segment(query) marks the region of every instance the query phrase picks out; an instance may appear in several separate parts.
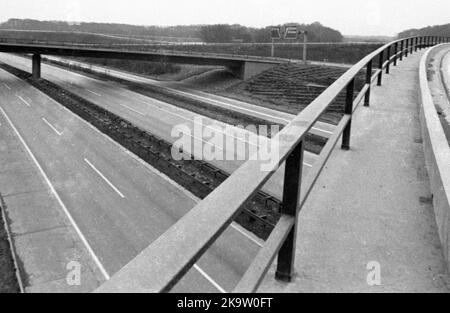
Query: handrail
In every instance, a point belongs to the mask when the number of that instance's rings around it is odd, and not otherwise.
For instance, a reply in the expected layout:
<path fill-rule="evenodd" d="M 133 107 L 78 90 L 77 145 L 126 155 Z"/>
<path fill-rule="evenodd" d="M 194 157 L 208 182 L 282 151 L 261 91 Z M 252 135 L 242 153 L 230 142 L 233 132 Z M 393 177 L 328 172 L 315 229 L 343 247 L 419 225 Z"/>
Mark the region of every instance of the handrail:
<path fill-rule="evenodd" d="M 251 292 L 256 291 L 276 255 L 278 254 L 276 278 L 282 281 L 292 281 L 295 250 L 295 240 L 298 224 L 298 214 L 342 134 L 342 149 L 346 150 L 350 148 L 351 123 L 353 113 L 363 100 L 365 106 L 369 106 L 371 89 L 374 78 L 372 74 L 374 65 L 378 60 L 378 69 L 374 75 L 380 85 L 384 69 L 388 73 L 391 63 L 397 64 L 398 60 L 418 49 L 434 45 L 450 38 L 426 37 L 411 37 L 392 42 L 383 46 L 364 58 L 347 71 L 308 106 L 272 140 L 279 143 L 279 156 L 269 171 L 261 171 L 261 167 L 265 162 L 258 160 L 250 160 L 234 172 L 227 180 L 148 247 L 99 288 L 95 292 L 169 292 L 229 225 L 242 208 L 268 180 L 279 167 L 286 161 L 281 219 L 235 290 L 239 292 Z M 302 184 L 302 162 L 305 136 L 333 101 L 345 88 L 346 94 L 345 114 L 319 156 L 318 160 Z M 366 83 L 358 95 L 354 97 L 355 77 L 366 68 Z M 390 57 L 393 48 L 394 59 Z"/>

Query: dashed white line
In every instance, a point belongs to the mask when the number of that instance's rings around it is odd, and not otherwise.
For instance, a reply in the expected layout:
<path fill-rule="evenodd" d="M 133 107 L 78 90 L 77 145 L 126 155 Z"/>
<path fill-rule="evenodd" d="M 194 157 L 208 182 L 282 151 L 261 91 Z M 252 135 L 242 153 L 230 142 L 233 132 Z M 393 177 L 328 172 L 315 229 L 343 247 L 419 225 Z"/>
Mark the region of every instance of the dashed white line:
<path fill-rule="evenodd" d="M 62 132 L 60 132 L 52 125 L 44 118 L 41 119 L 55 132 L 60 136 L 62 135 Z"/>
<path fill-rule="evenodd" d="M 94 252 L 87 240 L 84 236 L 73 218 L 65 205 L 62 201 L 59 195 L 56 191 L 53 185 L 33 154 L 28 146 L 12 122 L 9 118 L 4 110 L 0 106 L 0 110 L 5 117 L 7 121 L 17 136 L 36 165 L 47 184 L 66 215 L 83 243 L 104 277 L 107 280 L 111 279 L 109 275 L 102 264 L 99 259 Z"/>
<path fill-rule="evenodd" d="M 239 110 L 242 110 L 250 112 L 255 114 L 256 115 L 260 115 L 276 119 L 276 120 L 283 121 L 289 123 L 293 120 L 291 120 L 275 116 L 261 112 L 247 108 L 220 101 L 214 99 L 201 96 L 196 94 L 190 93 L 176 89 L 166 88 L 168 87 L 162 87 L 188 96 L 190 96 L 199 99 L 216 103 L 226 106 L 233 107 Z M 313 130 L 315 130 L 328 134 L 332 134 L 334 133 L 317 127 L 312 127 Z"/>
<path fill-rule="evenodd" d="M 225 289 L 224 289 L 216 282 L 205 272 L 197 265 L 195 263 L 193 267 L 202 275 L 217 289 L 222 293 L 227 293 Z"/>
<path fill-rule="evenodd" d="M 8 90 L 12 90 L 10 89 L 12 88 L 5 83 L 3 84 Z"/>
<path fill-rule="evenodd" d="M 97 93 L 86 88 L 85 90 L 97 96 L 101 97 L 101 95 Z"/>
<path fill-rule="evenodd" d="M 25 100 L 20 96 L 17 95 L 18 98 L 29 107 L 31 107 L 31 105 Z"/>
<path fill-rule="evenodd" d="M 94 166 L 89 160 L 85 159 L 84 160 L 99 176 L 115 191 L 121 198 L 125 198 L 125 197 L 110 181 Z"/>
<path fill-rule="evenodd" d="M 144 113 L 143 113 L 132 108 L 126 105 L 119 103 L 118 103 L 119 105 L 124 107 L 134 112 L 144 116 L 146 114 Z"/>
<path fill-rule="evenodd" d="M 193 123 L 202 126 L 202 125 L 195 122 L 195 121 L 179 114 L 170 111 L 162 108 L 157 105 L 151 104 L 147 102 L 140 100 L 144 104 L 152 106 L 156 106 L 159 110 L 166 112 L 172 115 L 176 116 Z M 229 136 L 234 138 L 247 144 L 249 144 L 259 148 L 259 145 L 233 135 L 227 134 L 226 132 L 218 131 L 224 134 L 225 136 Z M 202 141 L 206 144 L 211 145 L 220 149 L 220 151 L 224 149 L 219 146 L 217 146 L 210 143 L 202 139 L 186 133 L 180 130 L 182 133 L 191 137 L 196 140 Z M 217 129 L 210 127 L 212 126 L 207 125 L 203 125 L 205 128 L 209 128 L 215 131 L 217 131 Z M 304 165 L 308 167 L 312 167 L 312 165 L 305 162 L 304 161 Z M 265 137 L 259 136 L 261 140 Z M 227 124 L 223 123 L 221 123 L 225 125 Z M 269 140 L 271 139 L 266 139 Z"/>

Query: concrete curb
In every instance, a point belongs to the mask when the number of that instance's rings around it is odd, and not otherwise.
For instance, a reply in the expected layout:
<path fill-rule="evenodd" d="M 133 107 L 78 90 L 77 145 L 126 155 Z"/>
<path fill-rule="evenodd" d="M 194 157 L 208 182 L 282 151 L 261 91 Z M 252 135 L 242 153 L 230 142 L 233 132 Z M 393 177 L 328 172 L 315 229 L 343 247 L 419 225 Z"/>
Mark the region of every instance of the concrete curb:
<path fill-rule="evenodd" d="M 421 105 L 420 108 L 420 118 L 426 165 L 430 181 L 430 186 L 433 197 L 433 205 L 440 239 L 448 268 L 450 269 L 450 162 L 450 148 L 435 107 L 428 82 L 427 71 L 427 66 L 431 52 L 437 47 L 441 47 L 444 45 L 439 45 L 434 48 L 430 49 L 425 53 L 420 62 L 419 75 L 419 97 Z"/>

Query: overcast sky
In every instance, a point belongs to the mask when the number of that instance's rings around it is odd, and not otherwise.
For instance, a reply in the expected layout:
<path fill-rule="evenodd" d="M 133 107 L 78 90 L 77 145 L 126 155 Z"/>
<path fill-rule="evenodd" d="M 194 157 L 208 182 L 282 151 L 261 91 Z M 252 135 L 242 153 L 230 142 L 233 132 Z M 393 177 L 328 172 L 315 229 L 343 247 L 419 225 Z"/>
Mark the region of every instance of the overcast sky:
<path fill-rule="evenodd" d="M 43 20 L 87 21 L 121 23 L 144 25 L 174 25 L 197 24 L 238 23 L 243 25 L 260 27 L 275 24 L 290 22 L 310 23 L 316 21 L 341 31 L 345 35 L 393 35 L 405 29 L 422 27 L 430 25 L 450 23 L 450 0 L 284 0 L 126 0 L 0 0 L 0 22 L 5 21 L 10 18 L 29 18 Z"/>

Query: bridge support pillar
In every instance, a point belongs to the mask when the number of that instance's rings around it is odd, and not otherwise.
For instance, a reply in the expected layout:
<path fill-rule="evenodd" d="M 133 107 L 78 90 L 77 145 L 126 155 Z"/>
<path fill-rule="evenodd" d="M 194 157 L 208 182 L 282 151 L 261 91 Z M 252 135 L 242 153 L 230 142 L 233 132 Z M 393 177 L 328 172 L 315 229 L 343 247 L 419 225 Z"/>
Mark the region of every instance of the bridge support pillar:
<path fill-rule="evenodd" d="M 230 67 L 228 67 L 228 70 L 235 76 L 244 80 L 246 80 L 276 66 L 278 64 L 258 62 L 246 61 L 242 63 L 242 65 Z"/>
<path fill-rule="evenodd" d="M 33 79 L 37 79 L 41 78 L 41 55 L 39 54 L 33 54 L 32 59 L 32 75 Z"/>

